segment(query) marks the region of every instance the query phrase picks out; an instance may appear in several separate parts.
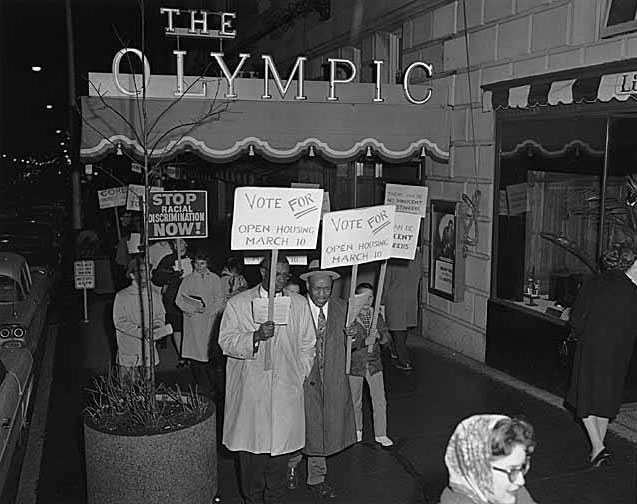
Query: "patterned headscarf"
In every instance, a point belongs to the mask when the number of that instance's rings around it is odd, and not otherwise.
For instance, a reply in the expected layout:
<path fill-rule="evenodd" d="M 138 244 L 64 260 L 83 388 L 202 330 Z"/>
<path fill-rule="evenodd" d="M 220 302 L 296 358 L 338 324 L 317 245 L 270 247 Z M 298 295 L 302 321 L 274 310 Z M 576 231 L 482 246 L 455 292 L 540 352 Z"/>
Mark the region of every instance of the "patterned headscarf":
<path fill-rule="evenodd" d="M 475 503 L 484 504 L 491 502 L 493 483 L 492 471 L 490 465 L 491 454 L 490 439 L 492 431 L 497 422 L 508 417 L 501 415 L 475 415 L 464 420 L 457 426 L 449 441 L 445 456 L 445 461 L 449 474 L 449 485 L 454 491 L 462 493 L 470 497 Z"/>

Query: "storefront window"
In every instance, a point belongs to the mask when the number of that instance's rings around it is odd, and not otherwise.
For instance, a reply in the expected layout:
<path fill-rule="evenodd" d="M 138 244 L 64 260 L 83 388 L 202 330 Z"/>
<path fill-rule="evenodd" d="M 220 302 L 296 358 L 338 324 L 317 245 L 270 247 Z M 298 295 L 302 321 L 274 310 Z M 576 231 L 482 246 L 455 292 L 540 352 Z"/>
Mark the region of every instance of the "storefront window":
<path fill-rule="evenodd" d="M 634 240 L 637 224 L 631 209 L 635 199 L 630 180 L 637 171 L 637 148 L 633 140 L 637 117 L 609 117 L 608 162 L 605 162 L 607 127 L 607 117 L 574 117 L 554 119 L 501 121 L 500 126 L 499 205 L 496 244 L 495 296 L 534 307 L 544 312 L 547 307 L 566 307 L 571 305 L 583 278 L 599 270 L 601 253 L 614 244 Z"/>

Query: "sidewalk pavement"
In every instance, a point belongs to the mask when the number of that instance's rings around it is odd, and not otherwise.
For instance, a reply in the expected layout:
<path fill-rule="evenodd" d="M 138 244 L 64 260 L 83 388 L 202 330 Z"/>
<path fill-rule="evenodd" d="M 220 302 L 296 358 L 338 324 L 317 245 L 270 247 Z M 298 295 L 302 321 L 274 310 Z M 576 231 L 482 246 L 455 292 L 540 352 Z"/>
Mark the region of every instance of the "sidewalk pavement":
<path fill-rule="evenodd" d="M 614 504 L 636 503 L 637 455 L 635 442 L 637 408 L 627 407 L 608 432 L 608 448 L 614 455 L 614 465 L 608 468 L 594 469 L 587 467 L 588 446 L 584 431 L 561 406 L 561 399 L 523 383 L 503 373 L 424 340 L 409 341 L 415 370 L 409 373 L 401 372 L 386 362 L 385 377 L 388 402 L 389 435 L 397 442 L 393 449 L 381 449 L 374 443 L 368 397 L 364 403 L 364 441 L 328 459 L 328 480 L 339 494 L 334 503 L 379 503 L 388 504 L 435 503 L 448 480 L 443 458 L 446 444 L 457 423 L 465 417 L 478 413 L 499 413 L 524 416 L 536 427 L 537 445 L 532 468 L 527 477 L 527 487 L 539 504 Z M 91 298 L 88 325 L 71 319 L 80 317 L 65 316 L 58 336 L 37 502 L 43 504 L 77 504 L 85 502 L 81 424 L 80 417 L 84 389 L 92 376 L 107 371 L 110 360 L 108 332 L 112 295 Z M 224 503 L 241 504 L 232 454 L 222 448 L 220 462 L 220 484 Z M 190 382 L 189 371 L 184 368 L 177 369 L 175 356 L 170 345 L 161 353 L 160 376 L 168 381 Z M 299 489 L 288 493 L 288 504 L 312 503 L 312 499 L 303 482 L 305 471 L 303 467 Z"/>

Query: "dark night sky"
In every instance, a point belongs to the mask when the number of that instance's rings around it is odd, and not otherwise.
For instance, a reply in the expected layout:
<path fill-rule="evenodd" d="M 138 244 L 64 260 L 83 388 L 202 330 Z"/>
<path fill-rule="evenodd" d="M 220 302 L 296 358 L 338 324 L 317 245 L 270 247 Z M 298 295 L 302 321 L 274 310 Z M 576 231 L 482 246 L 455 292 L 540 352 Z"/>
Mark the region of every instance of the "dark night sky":
<path fill-rule="evenodd" d="M 54 130 L 68 128 L 68 67 L 65 12 L 65 0 L 0 0 L 0 153 L 20 156 L 25 155 L 50 156 L 58 146 L 59 139 Z M 137 0 L 71 0 L 76 68 L 77 95 L 87 94 L 86 76 L 88 71 L 110 72 L 113 56 L 122 46 L 141 47 L 141 17 Z M 153 73 L 173 73 L 175 40 L 164 36 L 165 17 L 159 14 L 159 6 L 224 10 L 225 0 L 146 0 L 147 50 Z M 200 55 L 218 48 L 209 46 L 200 48 Z M 37 73 L 31 70 L 31 65 L 41 65 L 43 70 Z M 183 41 L 182 45 L 203 43 L 199 41 Z M 46 104 L 53 104 L 53 110 L 46 110 Z"/>

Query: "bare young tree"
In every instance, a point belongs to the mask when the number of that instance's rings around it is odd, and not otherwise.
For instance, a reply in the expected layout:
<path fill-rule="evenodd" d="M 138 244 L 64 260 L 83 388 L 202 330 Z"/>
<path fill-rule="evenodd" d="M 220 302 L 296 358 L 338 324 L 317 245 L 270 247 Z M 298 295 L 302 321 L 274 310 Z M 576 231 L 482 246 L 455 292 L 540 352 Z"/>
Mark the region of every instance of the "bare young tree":
<path fill-rule="evenodd" d="M 221 81 L 219 77 L 206 77 L 212 63 L 208 63 L 195 79 L 186 87 L 180 95 L 165 106 L 161 112 L 154 117 L 149 118 L 146 75 L 142 70 L 141 81 L 130 56 L 130 48 L 116 32 L 117 37 L 126 53 L 126 58 L 135 92 L 131 99 L 135 105 L 131 114 L 136 114 L 140 124 L 136 125 L 132 117 L 121 112 L 108 101 L 108 93 L 89 79 L 87 83 L 97 96 L 104 109 L 115 115 L 126 127 L 133 137 L 134 141 L 141 151 L 140 160 L 112 140 L 109 135 L 87 119 L 78 105 L 74 104 L 83 125 L 90 128 L 133 162 L 141 161 L 144 192 L 140 199 L 140 208 L 143 222 L 141 244 L 144 272 L 148 280 L 146 288 L 148 299 L 148 313 L 143 314 L 144 306 L 140 288 L 140 308 L 142 312 L 142 332 L 143 336 L 142 357 L 144 371 L 143 376 L 148 385 L 142 389 L 149 391 L 147 402 L 152 408 L 152 417 L 157 413 L 155 373 L 152 297 L 152 287 L 150 282 L 149 245 L 149 229 L 148 214 L 151 186 L 161 180 L 161 169 L 170 153 L 168 149 L 158 150 L 161 143 L 172 136 L 176 145 L 197 127 L 209 121 L 218 120 L 221 115 L 228 110 L 228 102 L 219 102 L 218 97 Z M 167 114 L 181 103 L 184 98 L 197 84 L 213 82 L 216 86 L 213 96 L 204 98 L 210 103 L 196 117 L 184 122 L 180 122 L 161 128 L 160 124 Z M 139 0 L 138 4 L 141 14 L 141 46 L 139 50 L 143 68 L 146 60 L 145 13 L 144 0 Z"/>

